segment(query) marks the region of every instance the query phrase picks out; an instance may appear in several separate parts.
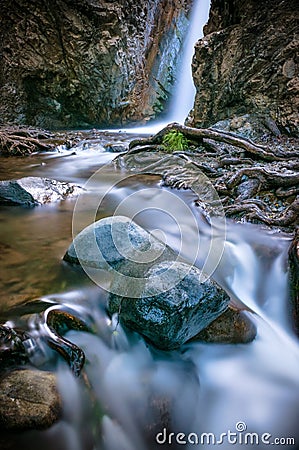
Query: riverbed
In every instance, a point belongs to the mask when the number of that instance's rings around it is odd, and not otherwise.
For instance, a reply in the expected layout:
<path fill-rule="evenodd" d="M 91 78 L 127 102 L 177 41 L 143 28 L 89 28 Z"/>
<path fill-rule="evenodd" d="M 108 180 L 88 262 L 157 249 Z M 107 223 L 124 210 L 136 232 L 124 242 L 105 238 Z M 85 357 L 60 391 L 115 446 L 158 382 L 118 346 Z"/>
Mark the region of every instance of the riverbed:
<path fill-rule="evenodd" d="M 218 446 L 223 449 L 262 448 L 272 444 L 277 448 L 297 448 L 293 440 L 298 440 L 297 416 L 299 404 L 299 344 L 292 331 L 288 287 L 287 254 L 291 236 L 261 226 L 234 222 L 219 218 L 211 224 L 196 206 L 196 196 L 191 190 L 179 191 L 163 187 L 159 175 L 138 175 L 118 169 L 111 162 L 118 154 L 105 151 L 103 144 L 108 141 L 127 143 L 136 136 L 130 133 L 103 133 L 103 143 L 80 144 L 70 150 L 61 147 L 54 152 L 36 154 L 23 158 L 0 158 L 0 179 L 20 178 L 24 176 L 41 176 L 75 183 L 88 189 L 77 199 L 67 199 L 62 202 L 30 208 L 2 205 L 0 209 L 1 287 L 1 313 L 6 312 L 25 301 L 38 298 L 68 306 L 93 324 L 94 334 L 70 331 L 67 338 L 83 348 L 87 360 L 82 378 L 75 379 L 62 359 L 53 358 L 49 367 L 57 373 L 64 411 L 62 419 L 48 430 L 3 436 L 10 449 L 79 450 L 149 450 L 157 448 L 198 448 L 208 449 Z M 257 337 L 252 343 L 234 345 L 208 344 L 197 342 L 186 344 L 177 351 L 162 352 L 148 346 L 140 336 L 126 330 L 109 318 L 106 311 L 109 280 L 103 279 L 96 283 L 82 270 L 69 266 L 62 258 L 74 235 L 94 220 L 114 214 L 126 215 L 163 240 L 190 262 L 206 270 L 231 296 L 233 303 L 245 309 L 257 328 Z"/>

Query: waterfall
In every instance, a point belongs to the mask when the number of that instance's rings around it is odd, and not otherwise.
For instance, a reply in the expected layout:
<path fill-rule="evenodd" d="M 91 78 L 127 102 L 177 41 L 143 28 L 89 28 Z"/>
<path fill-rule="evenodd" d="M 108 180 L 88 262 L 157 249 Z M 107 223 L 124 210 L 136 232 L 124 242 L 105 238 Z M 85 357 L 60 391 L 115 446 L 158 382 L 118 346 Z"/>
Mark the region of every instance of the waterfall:
<path fill-rule="evenodd" d="M 183 124 L 193 106 L 195 97 L 196 91 L 193 81 L 192 72 L 192 60 L 194 52 L 194 47 L 197 41 L 203 37 L 203 27 L 208 21 L 210 5 L 210 0 L 194 0 L 194 4 L 191 12 L 190 25 L 185 42 L 183 46 L 181 63 L 179 68 L 178 68 L 177 81 L 174 87 L 174 94 L 170 106 L 170 112 L 167 122 L 177 122 Z"/>
<path fill-rule="evenodd" d="M 186 38 L 182 48 L 182 54 L 177 73 L 177 78 L 173 90 L 173 96 L 170 101 L 169 114 L 163 121 L 155 120 L 142 127 L 132 127 L 124 129 L 121 131 L 132 132 L 142 134 L 152 134 L 156 133 L 171 122 L 177 122 L 183 124 L 193 106 L 195 97 L 196 91 L 193 81 L 192 72 L 192 60 L 194 52 L 194 47 L 197 41 L 203 37 L 203 27 L 208 21 L 210 5 L 210 0 L 194 0 L 190 18 L 190 23 Z"/>

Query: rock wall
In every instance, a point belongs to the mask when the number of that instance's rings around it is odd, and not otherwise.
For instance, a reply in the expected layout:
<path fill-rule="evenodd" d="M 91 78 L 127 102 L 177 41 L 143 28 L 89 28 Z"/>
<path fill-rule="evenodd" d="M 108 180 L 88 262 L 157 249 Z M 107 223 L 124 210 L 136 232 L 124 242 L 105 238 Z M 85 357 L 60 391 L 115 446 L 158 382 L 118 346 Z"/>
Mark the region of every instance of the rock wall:
<path fill-rule="evenodd" d="M 116 1 L 102 0 L 0 0 L 1 19 L 0 40 L 0 122 L 5 123 L 9 121 L 50 128 L 98 125 L 118 125 L 145 120 L 158 114 L 164 107 L 173 84 L 183 38 L 187 28 L 191 0 L 122 0 Z"/>
<path fill-rule="evenodd" d="M 298 30 L 298 0 L 212 0 L 209 21 L 204 30 L 205 37 L 197 43 L 193 63 L 193 75 L 197 91 L 194 108 L 190 121 L 193 126 L 208 126 L 226 118 L 248 114 L 253 114 L 279 128 L 281 132 L 299 135 L 298 110 L 299 105 L 298 52 L 299 45 Z"/>

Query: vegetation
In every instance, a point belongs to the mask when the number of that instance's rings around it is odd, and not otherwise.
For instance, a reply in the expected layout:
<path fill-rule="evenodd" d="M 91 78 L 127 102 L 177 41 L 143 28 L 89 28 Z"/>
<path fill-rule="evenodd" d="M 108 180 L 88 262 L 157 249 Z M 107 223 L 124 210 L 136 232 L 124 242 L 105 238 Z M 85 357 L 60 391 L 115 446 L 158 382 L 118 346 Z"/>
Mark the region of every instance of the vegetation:
<path fill-rule="evenodd" d="M 163 136 L 162 145 L 165 151 L 169 152 L 186 150 L 188 147 L 188 141 L 182 132 L 175 130 L 173 130 L 168 132 Z"/>

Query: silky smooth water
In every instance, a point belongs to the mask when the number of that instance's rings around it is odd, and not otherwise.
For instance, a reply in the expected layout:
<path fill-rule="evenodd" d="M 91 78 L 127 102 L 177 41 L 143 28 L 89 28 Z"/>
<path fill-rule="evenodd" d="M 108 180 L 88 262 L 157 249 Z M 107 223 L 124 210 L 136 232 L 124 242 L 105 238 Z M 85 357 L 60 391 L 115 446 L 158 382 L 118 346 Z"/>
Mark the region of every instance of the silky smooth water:
<path fill-rule="evenodd" d="M 72 308 L 76 314 L 91 323 L 96 333 L 69 332 L 67 337 L 85 350 L 87 360 L 81 379 L 74 379 L 64 361 L 53 357 L 46 367 L 57 372 L 64 410 L 62 419 L 48 430 L 9 435 L 0 433 L 8 448 L 16 449 L 81 450 L 96 449 L 100 450 L 174 448 L 268 448 L 272 441 L 276 448 L 296 448 L 296 445 L 274 444 L 274 439 L 298 438 L 297 417 L 299 402 L 299 345 L 291 327 L 287 277 L 287 252 L 291 237 L 282 233 L 269 231 L 260 226 L 219 221 L 214 223 L 213 237 L 220 246 L 214 266 L 213 278 L 228 291 L 234 303 L 243 306 L 257 327 L 257 337 L 251 344 L 233 345 L 190 343 L 176 351 L 162 352 L 148 346 L 139 335 L 124 329 L 106 314 L 107 292 L 93 283 L 84 272 L 71 267 L 61 259 L 72 238 L 72 223 L 76 233 L 88 223 L 93 215 L 98 218 L 118 213 L 132 217 L 145 228 L 156 233 L 177 251 L 181 249 L 184 258 L 202 267 L 210 248 L 212 228 L 195 205 L 196 195 L 190 191 L 178 191 L 162 188 L 159 177 L 122 172 L 107 164 L 115 155 L 104 152 L 101 146 L 90 149 L 78 148 L 74 156 L 72 152 L 41 154 L 19 160 L 14 170 L 9 160 L 0 159 L 1 174 L 11 178 L 29 175 L 47 176 L 83 184 L 96 172 L 90 192 L 85 193 L 80 210 L 73 216 L 75 199 L 29 209 L 18 207 L 0 207 L 1 236 L 1 307 L 3 312 L 25 299 L 40 297 Z M 94 198 L 98 199 L 95 212 Z"/>
<path fill-rule="evenodd" d="M 89 145 L 79 144 L 76 149 L 33 155 L 27 158 L 0 158 L 0 179 L 19 178 L 23 176 L 43 176 L 84 185 L 92 176 L 86 193 L 82 195 L 79 209 L 76 199 L 29 209 L 18 207 L 0 206 L 0 314 L 17 324 L 23 311 L 22 301 L 39 298 L 68 307 L 92 326 L 95 334 L 71 331 L 67 338 L 82 347 L 86 355 L 86 363 L 79 379 L 73 377 L 66 363 L 49 350 L 36 364 L 57 374 L 63 405 L 63 417 L 48 430 L 19 433 L 0 432 L 0 448 L 14 450 L 150 450 L 159 448 L 244 449 L 296 449 L 299 441 L 297 420 L 299 405 L 299 344 L 292 331 L 288 287 L 287 252 L 290 242 L 290 236 L 257 226 L 215 219 L 211 225 L 195 205 L 196 195 L 190 191 L 174 191 L 161 187 L 160 177 L 147 175 L 137 176 L 117 170 L 109 163 L 116 155 L 106 152 L 100 142 Z M 103 279 L 100 288 L 81 270 L 64 263 L 62 258 L 74 235 L 94 220 L 114 214 L 126 215 L 157 235 L 190 262 L 205 269 L 229 293 L 234 304 L 243 307 L 257 327 L 257 337 L 252 343 L 235 345 L 208 344 L 196 342 L 186 344 L 176 351 L 162 352 L 148 346 L 140 336 L 122 328 L 115 317 L 111 318 L 106 313 L 108 280 Z M 185 96 L 188 81 L 181 83 L 183 98 L 177 90 L 175 113 L 169 120 L 182 121 L 193 104 L 187 105 Z M 128 141 L 134 138 L 133 133 L 150 133 L 162 128 L 166 124 L 156 124 L 156 130 L 147 128 L 131 130 L 127 133 L 103 133 L 103 141 Z M 189 62 L 183 65 L 183 75 L 191 70 Z M 10 317 L 9 312 L 18 305 L 20 311 Z"/>

